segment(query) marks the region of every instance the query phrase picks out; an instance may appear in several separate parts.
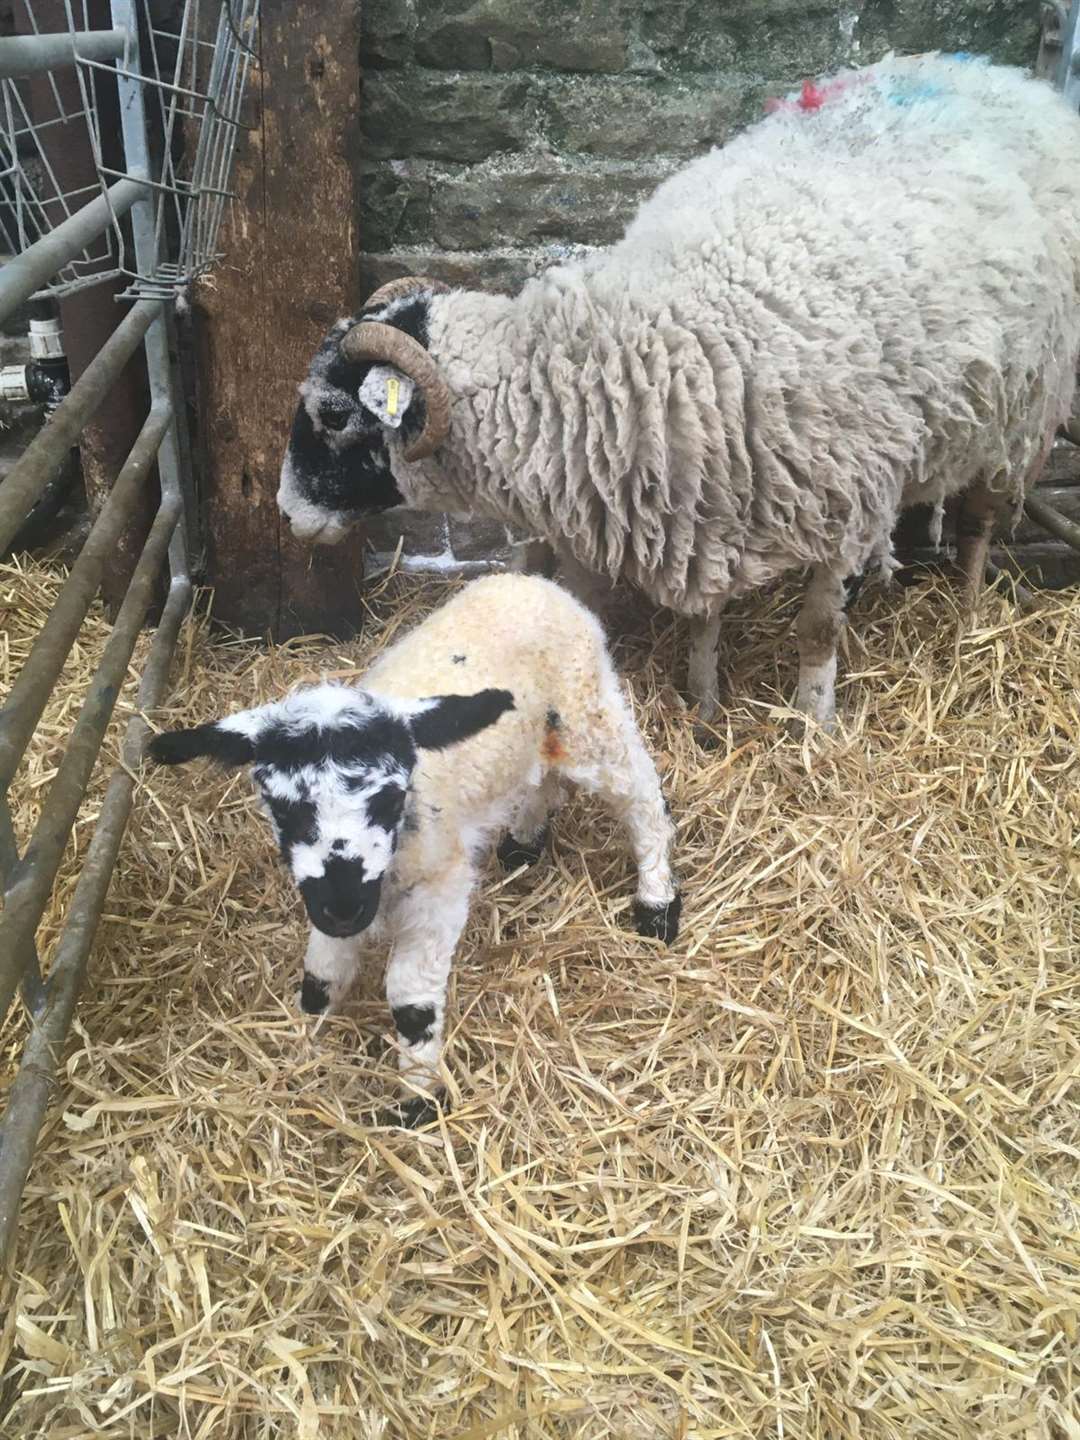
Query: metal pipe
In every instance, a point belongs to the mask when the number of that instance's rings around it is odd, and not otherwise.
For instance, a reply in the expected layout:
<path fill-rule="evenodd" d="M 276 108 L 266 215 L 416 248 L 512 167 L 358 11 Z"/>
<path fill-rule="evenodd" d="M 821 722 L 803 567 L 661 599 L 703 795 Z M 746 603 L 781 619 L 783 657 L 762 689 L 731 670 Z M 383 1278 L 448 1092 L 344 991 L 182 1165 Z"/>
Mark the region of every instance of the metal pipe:
<path fill-rule="evenodd" d="M 1035 605 L 1035 595 L 1017 578 L 1009 572 L 1002 569 L 991 560 L 986 561 L 986 577 L 994 585 L 1002 584 L 1011 591 L 1015 605 L 1022 611 L 1030 610 Z"/>
<path fill-rule="evenodd" d="M 0 80 L 11 79 L 75 64 L 82 59 L 103 61 L 123 57 L 128 43 L 128 33 L 121 29 L 49 33 L 12 37 L 0 40 Z"/>
<path fill-rule="evenodd" d="M 26 249 L 6 262 L 0 270 L 0 325 L 57 272 L 74 259 L 112 224 L 114 219 L 126 213 L 146 190 L 144 185 L 130 178 L 118 181 Z"/>
<path fill-rule="evenodd" d="M 160 301 L 140 301 L 129 312 L 57 409 L 49 423 L 28 447 L 0 486 L 0 554 L 5 553 L 51 476 L 60 468 L 85 425 L 100 405 L 162 308 Z"/>
<path fill-rule="evenodd" d="M 1071 521 L 1052 506 L 1034 494 L 1029 494 L 1025 500 L 1025 510 L 1030 518 L 1073 548 L 1080 551 L 1080 524 Z"/>
<path fill-rule="evenodd" d="M 135 780 L 149 727 L 139 713 L 128 723 L 119 766 L 110 779 L 68 912 L 66 922 L 53 960 L 47 1004 L 26 1041 L 20 1065 L 10 1093 L 0 1141 L 0 1270 L 4 1269 L 16 1231 L 19 1204 L 75 1007 L 84 979 L 88 959 L 132 805 Z M 162 697 L 179 630 L 190 603 L 191 587 L 185 580 L 173 583 L 140 685 L 137 703 L 141 712 L 154 709 Z"/>
<path fill-rule="evenodd" d="M 1065 99 L 1075 114 L 1080 105 L 1080 0 L 1073 0 L 1061 37 L 1061 54 L 1056 82 Z"/>
<path fill-rule="evenodd" d="M 185 485 L 181 467 L 178 435 L 175 418 L 162 442 L 158 465 L 163 500 L 174 497 L 183 504 L 183 513 L 170 550 L 170 569 L 173 579 L 189 577 L 188 533 L 194 518 L 194 502 L 189 483 Z M 130 175 L 149 180 L 150 176 L 143 83 L 136 74 L 126 73 L 117 77 L 125 160 Z M 174 391 L 165 309 L 146 336 L 145 353 L 151 397 L 155 404 L 169 404 L 178 415 L 183 401 Z M 131 220 L 138 275 L 149 278 L 156 273 L 160 256 L 160 238 L 155 219 L 155 206 L 151 192 L 146 189 L 133 208 Z M 132 0 L 111 0 L 111 16 L 114 26 L 137 32 L 138 20 Z M 130 67 L 133 71 L 141 64 L 136 50 Z"/>
<path fill-rule="evenodd" d="M 36 944 L 32 938 L 25 950 L 21 964 L 15 961 L 21 975 L 24 1000 L 31 1013 L 37 1013 L 44 999 L 45 992 L 42 981 Z M 0 881 L 5 887 L 19 859 L 14 827 L 6 797 L 0 796 Z"/>
<path fill-rule="evenodd" d="M 35 727 L 101 581 L 105 569 L 173 416 L 168 403 L 153 407 L 85 543 L 0 712 L 0 795 L 9 787 Z"/>
<path fill-rule="evenodd" d="M 21 976 L 18 961 L 47 904 L 67 841 L 84 796 L 154 589 L 154 583 L 183 507 L 178 496 L 163 500 L 93 680 L 90 685 L 26 852 L 16 865 L 5 895 L 5 906 L 0 918 L 0 1019 L 5 1015 Z"/>

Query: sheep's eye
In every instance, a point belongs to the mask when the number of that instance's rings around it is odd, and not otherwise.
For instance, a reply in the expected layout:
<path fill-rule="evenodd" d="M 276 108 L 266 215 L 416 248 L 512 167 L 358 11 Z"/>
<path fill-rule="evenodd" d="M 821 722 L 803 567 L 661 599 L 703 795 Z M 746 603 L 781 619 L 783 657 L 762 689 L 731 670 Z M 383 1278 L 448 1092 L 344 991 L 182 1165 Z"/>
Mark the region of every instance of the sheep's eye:
<path fill-rule="evenodd" d="M 321 409 L 320 414 L 320 420 L 324 427 L 333 431 L 340 431 L 346 428 L 349 420 L 349 412 L 338 409 Z"/>

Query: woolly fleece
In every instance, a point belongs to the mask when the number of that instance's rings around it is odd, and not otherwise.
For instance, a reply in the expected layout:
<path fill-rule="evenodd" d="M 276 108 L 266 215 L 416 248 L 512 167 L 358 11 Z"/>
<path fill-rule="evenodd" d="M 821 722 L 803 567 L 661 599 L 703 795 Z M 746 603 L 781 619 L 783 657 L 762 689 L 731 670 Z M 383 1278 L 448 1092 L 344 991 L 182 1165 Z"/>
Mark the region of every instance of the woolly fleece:
<path fill-rule="evenodd" d="M 848 574 L 889 557 L 889 535 L 901 505 L 941 502 L 982 478 L 1016 509 L 1045 441 L 1069 410 L 1080 343 L 1080 121 L 1047 86 L 1008 69 L 936 56 L 887 61 L 824 85 L 818 109 L 790 104 L 661 185 L 614 248 L 531 280 L 516 299 L 458 291 L 431 299 L 429 345 L 453 393 L 451 434 L 434 458 L 410 465 L 391 441 L 393 474 L 410 507 L 495 515 L 531 533 L 566 542 L 581 565 L 629 581 L 676 612 L 702 614 L 790 569 L 821 564 Z"/>

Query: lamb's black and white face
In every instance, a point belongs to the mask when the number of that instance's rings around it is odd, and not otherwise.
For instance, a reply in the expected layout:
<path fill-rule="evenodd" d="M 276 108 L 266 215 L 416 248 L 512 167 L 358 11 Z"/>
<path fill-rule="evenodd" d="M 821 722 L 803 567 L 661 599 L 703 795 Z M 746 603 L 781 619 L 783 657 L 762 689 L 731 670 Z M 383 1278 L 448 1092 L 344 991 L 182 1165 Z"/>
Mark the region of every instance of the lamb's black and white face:
<path fill-rule="evenodd" d="M 509 691 L 485 690 L 470 696 L 444 696 L 398 705 L 356 688 L 325 684 L 306 688 L 283 700 L 209 724 L 156 736 L 147 749 L 153 761 L 173 765 L 204 756 L 228 765 L 248 764 L 276 833 L 282 857 L 301 893 L 313 926 L 336 939 L 357 934 L 369 927 L 378 913 L 383 881 L 395 853 L 405 817 L 406 797 L 419 749 L 440 749 L 471 737 L 514 706 Z"/>
<path fill-rule="evenodd" d="M 377 914 L 383 878 L 397 846 L 416 750 L 409 726 L 362 692 L 326 684 L 282 702 L 268 724 L 261 723 L 253 737 L 255 752 L 252 774 L 277 837 L 282 857 L 301 893 L 312 923 L 326 934 L 342 938 L 366 930 Z M 222 724 L 242 728 L 246 717 L 237 717 Z"/>
<path fill-rule="evenodd" d="M 426 347 L 427 341 L 427 294 L 399 299 L 338 322 L 323 341 L 299 390 L 300 397 L 281 474 L 277 503 L 298 539 L 325 544 L 336 543 L 366 517 L 406 503 L 393 477 L 384 424 L 359 400 L 359 392 L 372 368 L 371 362 L 352 363 L 341 354 L 341 339 L 359 319 L 376 320 L 404 331 Z M 399 433 L 408 440 L 423 426 L 423 400 L 416 393 L 404 414 Z"/>

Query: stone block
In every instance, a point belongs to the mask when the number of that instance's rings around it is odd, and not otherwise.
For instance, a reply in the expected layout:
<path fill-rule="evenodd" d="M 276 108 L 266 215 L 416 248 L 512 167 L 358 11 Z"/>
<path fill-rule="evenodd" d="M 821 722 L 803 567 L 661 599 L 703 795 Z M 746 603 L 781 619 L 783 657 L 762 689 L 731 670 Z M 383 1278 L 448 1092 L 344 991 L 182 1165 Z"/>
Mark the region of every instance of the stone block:
<path fill-rule="evenodd" d="M 380 251 L 421 241 L 430 236 L 431 222 L 430 208 L 431 190 L 425 162 L 406 162 L 392 161 L 364 168 L 359 183 L 360 213 L 359 220 L 360 242 L 367 250 Z"/>
<path fill-rule="evenodd" d="M 1021 0 L 958 0 L 946 6 L 934 0 L 907 0 L 900 6 L 893 0 L 867 0 L 860 11 L 855 33 L 863 57 L 869 62 L 892 49 L 913 53 L 938 49 L 947 51 L 964 50 L 1010 64 L 1033 65 L 1039 45 L 1040 7 Z"/>
<path fill-rule="evenodd" d="M 455 517 L 449 517 L 450 546 L 455 558 L 459 560 L 486 560 L 501 557 L 508 549 L 506 530 L 499 522 L 488 519 L 462 520 Z"/>
<path fill-rule="evenodd" d="M 377 553 L 391 555 L 396 549 L 399 543 L 403 541 L 403 554 L 439 555 L 446 551 L 449 542 L 445 516 L 401 509 L 377 516 L 364 523 L 365 542 Z"/>
<path fill-rule="evenodd" d="M 540 110 L 545 118 L 549 142 L 562 154 L 575 152 L 618 158 L 650 158 L 662 154 L 689 158 L 725 141 L 736 129 L 763 112 L 760 88 L 743 76 L 722 76 L 706 82 L 660 81 L 624 77 L 612 78 L 553 77 L 544 87 Z"/>
<path fill-rule="evenodd" d="M 409 249 L 383 253 L 371 253 L 360 256 L 360 294 L 366 296 L 389 280 L 416 274 L 426 275 L 452 286 L 506 294 L 515 294 L 528 278 L 539 273 L 553 261 L 551 255 L 543 250 L 493 250 L 469 252 L 422 249 Z"/>
<path fill-rule="evenodd" d="M 415 54 L 422 64 L 444 69 L 472 70 L 542 68 L 589 72 L 615 73 L 625 68 L 632 38 L 627 16 L 632 6 L 614 4 L 607 0 L 472 0 L 422 0 Z"/>
<path fill-rule="evenodd" d="M 528 78 L 517 76 L 449 76 L 420 71 L 401 72 L 377 71 L 364 75 L 361 95 L 360 128 L 365 160 L 417 157 L 475 163 L 496 152 L 520 150 L 533 127 L 526 108 L 530 85 Z"/>
<path fill-rule="evenodd" d="M 720 11 L 692 0 L 647 0 L 641 10 L 641 38 L 656 54 L 667 74 L 703 72 L 735 67 L 757 78 L 791 80 L 819 72 L 849 59 L 851 29 L 856 25 L 862 0 L 849 0 L 839 6 L 819 0 L 728 0 Z"/>
<path fill-rule="evenodd" d="M 362 70 L 401 66 L 411 58 L 417 26 L 417 11 L 416 0 L 365 0 L 360 7 L 360 63 Z"/>
<path fill-rule="evenodd" d="M 671 160 L 632 165 L 621 162 L 587 165 L 562 162 L 553 157 L 537 157 L 513 166 L 502 163 L 474 169 L 436 186 L 433 202 L 433 233 L 436 243 L 449 249 L 480 249 L 490 245 L 533 245 L 548 239 L 590 245 L 606 245 L 620 238 L 637 206 L 675 166 Z"/>

